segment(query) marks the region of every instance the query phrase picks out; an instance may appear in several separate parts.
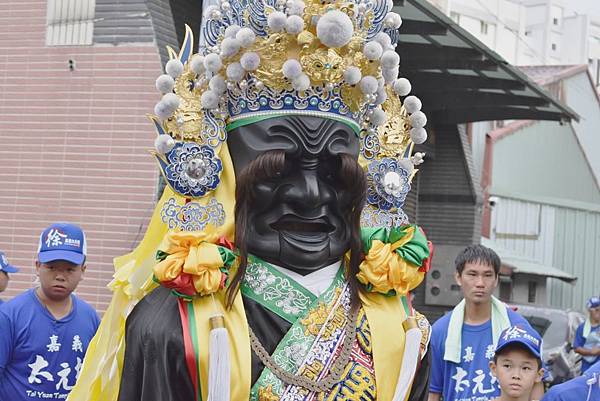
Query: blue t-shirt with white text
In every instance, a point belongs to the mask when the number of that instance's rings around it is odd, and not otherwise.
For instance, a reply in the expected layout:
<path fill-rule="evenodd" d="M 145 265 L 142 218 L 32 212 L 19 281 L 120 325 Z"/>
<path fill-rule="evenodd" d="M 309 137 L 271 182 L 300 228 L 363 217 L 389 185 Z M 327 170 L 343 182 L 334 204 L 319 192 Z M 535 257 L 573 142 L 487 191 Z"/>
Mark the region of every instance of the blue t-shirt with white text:
<path fill-rule="evenodd" d="M 86 350 L 99 325 L 99 319 L 94 309 L 72 294 L 72 311 L 59 321 L 42 305 L 32 289 L 1 305 L 0 310 L 0 401 L 28 401 L 65 399 L 78 378 Z"/>
<path fill-rule="evenodd" d="M 558 385 L 552 386 L 542 399 L 542 401 L 600 401 L 600 361 L 597 362 L 588 369 L 585 374 Z"/>
<path fill-rule="evenodd" d="M 573 348 L 584 347 L 586 346 L 587 338 L 583 336 L 584 322 L 578 326 L 576 331 L 575 338 L 573 344 Z M 581 361 L 582 362 L 581 369 L 582 373 L 586 372 L 591 366 L 600 360 L 600 355 L 595 357 L 583 357 Z M 591 327 L 591 335 L 600 336 L 600 325 Z M 592 346 L 600 346 L 600 345 L 595 344 Z M 592 348 L 590 346 L 585 348 Z"/>
<path fill-rule="evenodd" d="M 499 384 L 489 369 L 489 363 L 494 357 L 495 349 L 493 341 L 491 320 L 479 325 L 462 324 L 461 362 L 458 364 L 444 360 L 445 345 L 451 313 L 447 313 L 432 325 L 432 332 L 430 344 L 431 360 L 430 392 L 442 394 L 444 401 L 488 401 L 492 400 L 500 395 Z M 508 309 L 508 314 L 511 325 L 525 326 L 530 327 L 529 323 L 520 315 Z"/>

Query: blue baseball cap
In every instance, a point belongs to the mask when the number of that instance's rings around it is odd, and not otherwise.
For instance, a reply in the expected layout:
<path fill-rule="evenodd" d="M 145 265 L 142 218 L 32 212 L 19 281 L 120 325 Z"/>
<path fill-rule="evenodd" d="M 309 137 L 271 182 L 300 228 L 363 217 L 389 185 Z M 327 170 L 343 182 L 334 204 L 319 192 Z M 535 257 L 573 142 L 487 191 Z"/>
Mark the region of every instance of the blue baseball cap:
<path fill-rule="evenodd" d="M 66 223 L 54 223 L 42 232 L 39 239 L 38 252 L 38 260 L 42 263 L 46 263 L 58 260 L 65 260 L 80 266 L 85 260 L 87 252 L 87 245 L 85 235 L 81 228 L 77 225 Z"/>
<path fill-rule="evenodd" d="M 592 296 L 587 302 L 586 304 L 586 308 L 589 309 L 595 308 L 600 306 L 600 297 L 596 296 Z"/>
<path fill-rule="evenodd" d="M 3 271 L 7 273 L 15 273 L 19 271 L 17 267 L 10 265 L 4 253 L 0 251 L 0 271 Z"/>
<path fill-rule="evenodd" d="M 508 345 L 517 343 L 522 345 L 528 349 L 536 358 L 541 359 L 542 339 L 540 335 L 533 328 L 522 326 L 511 326 L 503 331 L 500 335 L 495 352 L 497 354 Z"/>

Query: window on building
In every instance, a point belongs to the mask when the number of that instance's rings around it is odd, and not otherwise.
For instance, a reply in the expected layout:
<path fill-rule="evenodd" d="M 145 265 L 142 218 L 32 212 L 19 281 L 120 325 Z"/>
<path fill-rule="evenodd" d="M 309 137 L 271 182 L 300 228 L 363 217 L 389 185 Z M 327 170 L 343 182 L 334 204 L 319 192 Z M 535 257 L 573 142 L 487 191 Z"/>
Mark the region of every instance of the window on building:
<path fill-rule="evenodd" d="M 461 23 L 460 22 L 460 14 L 459 14 L 455 12 L 451 12 L 450 15 L 451 19 L 457 24 Z"/>
<path fill-rule="evenodd" d="M 552 50 L 555 51 L 557 50 L 557 45 L 554 43 L 552 43 L 551 46 Z"/>
<path fill-rule="evenodd" d="M 93 30 L 93 24 L 95 9 L 95 0 L 48 0 L 46 22 L 47 26 L 46 35 L 46 45 L 51 46 L 76 45 L 88 45 L 92 44 Z"/>
<path fill-rule="evenodd" d="M 499 296 L 502 301 L 507 302 L 511 302 L 512 300 L 512 281 L 510 277 L 504 276 L 500 276 L 499 289 Z"/>
<path fill-rule="evenodd" d="M 553 20 L 553 25 L 557 26 L 559 25 L 559 21 L 558 18 L 554 17 Z"/>
<path fill-rule="evenodd" d="M 528 284 L 528 302 L 531 303 L 535 303 L 536 301 L 537 283 L 533 281 L 529 281 Z"/>
<path fill-rule="evenodd" d="M 486 22 L 482 21 L 480 21 L 480 30 L 482 34 L 487 34 L 488 32 L 488 24 Z"/>

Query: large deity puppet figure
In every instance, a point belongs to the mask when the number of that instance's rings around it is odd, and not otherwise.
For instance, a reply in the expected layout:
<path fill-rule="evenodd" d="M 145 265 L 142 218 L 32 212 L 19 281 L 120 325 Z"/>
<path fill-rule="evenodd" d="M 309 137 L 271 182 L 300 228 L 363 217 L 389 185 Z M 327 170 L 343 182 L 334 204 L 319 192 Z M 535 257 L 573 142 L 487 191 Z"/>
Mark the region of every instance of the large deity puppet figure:
<path fill-rule="evenodd" d="M 173 50 L 164 75 L 157 78 L 157 88 L 164 94 L 152 117 L 157 129 L 155 157 L 168 184 L 141 244 L 130 254 L 116 260 L 117 271 L 112 285 L 115 295 L 87 355 L 79 380 L 68 400 L 137 401 L 206 400 L 210 401 L 357 400 L 403 401 L 427 399 L 429 324 L 411 306 L 407 293 L 422 281 L 431 257 L 431 246 L 420 228 L 409 223 L 401 208 L 422 155 L 412 153 L 414 144 L 426 140 L 420 101 L 410 93 L 410 83 L 398 75 L 399 57 L 394 49 L 401 18 L 390 10 L 393 2 L 382 0 L 320 1 L 236 0 L 205 8 L 199 53 L 192 55 L 193 41 L 190 29 L 178 55 Z"/>

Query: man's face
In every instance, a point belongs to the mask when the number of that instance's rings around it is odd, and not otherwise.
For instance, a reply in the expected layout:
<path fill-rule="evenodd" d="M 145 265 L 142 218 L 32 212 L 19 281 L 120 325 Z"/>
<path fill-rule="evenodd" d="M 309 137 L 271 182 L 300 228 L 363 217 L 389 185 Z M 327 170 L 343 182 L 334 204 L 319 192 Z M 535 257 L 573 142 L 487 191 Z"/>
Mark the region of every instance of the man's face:
<path fill-rule="evenodd" d="M 590 320 L 596 323 L 596 324 L 600 323 L 600 306 L 597 307 L 589 309 Z"/>
<path fill-rule="evenodd" d="M 0 292 L 2 292 L 6 289 L 8 284 L 9 278 L 8 274 L 4 271 L 0 271 Z"/>
<path fill-rule="evenodd" d="M 45 296 L 52 301 L 60 301 L 66 299 L 75 289 L 83 277 L 85 266 L 77 265 L 67 261 L 61 260 L 51 261 L 53 262 L 43 263 L 36 261 L 36 272 L 39 278 L 41 288 Z"/>
<path fill-rule="evenodd" d="M 457 282 L 462 288 L 463 295 L 466 301 L 476 304 L 485 303 L 489 302 L 492 294 L 497 285 L 498 278 L 492 266 L 478 261 L 476 262 L 467 262 L 461 274 L 456 273 L 455 277 Z"/>
<path fill-rule="evenodd" d="M 348 186 L 340 176 L 340 154 L 345 153 L 357 158 L 359 149 L 358 139 L 354 132 L 345 124 L 331 120 L 314 117 L 292 116 L 266 120 L 236 129 L 229 133 L 228 144 L 237 176 L 252 161 L 265 152 L 276 150 L 285 152 L 285 167 L 274 174 L 274 178 L 257 180 L 253 185 L 254 196 L 249 205 L 247 236 L 248 252 L 272 263 L 303 273 L 313 271 L 340 260 L 349 247 L 350 229 L 348 218 L 352 205 Z"/>

